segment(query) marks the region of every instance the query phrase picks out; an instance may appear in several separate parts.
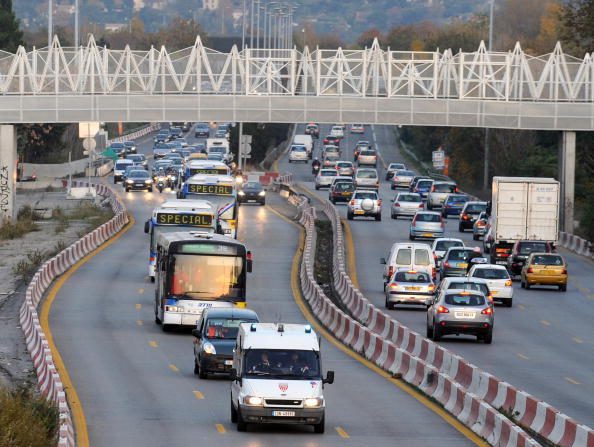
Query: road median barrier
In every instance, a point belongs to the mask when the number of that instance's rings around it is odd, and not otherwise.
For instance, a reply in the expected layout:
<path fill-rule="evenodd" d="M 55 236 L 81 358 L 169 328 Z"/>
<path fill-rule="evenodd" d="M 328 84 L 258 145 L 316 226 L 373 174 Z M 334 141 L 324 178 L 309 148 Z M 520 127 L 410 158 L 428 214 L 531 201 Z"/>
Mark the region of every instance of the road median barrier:
<path fill-rule="evenodd" d="M 86 235 L 44 263 L 35 274 L 26 290 L 25 299 L 20 310 L 19 320 L 25 337 L 28 351 L 30 353 L 38 380 L 38 388 L 41 394 L 54 403 L 58 407 L 60 427 L 59 431 L 58 446 L 68 447 L 76 445 L 76 440 L 73 414 L 68 404 L 68 390 L 56 367 L 54 356 L 59 354 L 52 352 L 50 345 L 40 322 L 39 308 L 45 293 L 56 279 L 81 259 L 96 249 L 122 229 L 129 221 L 128 214 L 124 205 L 110 188 L 103 184 L 89 185 L 84 182 L 73 182 L 74 187 L 86 187 L 90 186 L 96 190 L 98 194 L 108 200 L 115 215 L 112 219 Z"/>

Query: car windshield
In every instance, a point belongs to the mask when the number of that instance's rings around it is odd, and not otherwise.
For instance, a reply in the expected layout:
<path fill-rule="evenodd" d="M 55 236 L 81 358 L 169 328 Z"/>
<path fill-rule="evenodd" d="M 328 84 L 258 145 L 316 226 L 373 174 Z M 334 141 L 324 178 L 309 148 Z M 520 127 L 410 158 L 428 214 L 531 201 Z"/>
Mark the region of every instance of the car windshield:
<path fill-rule="evenodd" d="M 362 156 L 376 156 L 376 152 L 371 150 L 364 150 L 359 154 Z"/>
<path fill-rule="evenodd" d="M 339 174 L 335 171 L 328 171 L 324 170 L 320 172 L 320 175 L 325 177 L 332 176 L 336 176 Z"/>
<path fill-rule="evenodd" d="M 414 176 L 414 173 L 411 171 L 403 170 L 399 170 L 394 174 L 397 176 L 402 176 L 406 177 L 410 176 L 410 177 Z"/>
<path fill-rule="evenodd" d="M 400 170 L 404 169 L 404 165 L 399 163 L 391 163 L 388 168 L 388 170 Z"/>
<path fill-rule="evenodd" d="M 489 280 L 510 279 L 506 269 L 497 269 L 481 268 L 476 270 L 473 275 L 475 277 Z"/>
<path fill-rule="evenodd" d="M 132 161 L 137 162 L 143 161 L 144 157 L 142 155 L 138 154 L 139 155 L 133 154 L 129 155 L 127 155 L 127 158 Z"/>
<path fill-rule="evenodd" d="M 448 289 L 469 290 L 475 290 L 487 295 L 490 293 L 486 284 L 470 282 L 453 282 L 449 285 Z"/>
<path fill-rule="evenodd" d="M 407 271 L 409 272 L 396 272 L 393 281 L 400 282 L 425 283 L 429 283 L 430 281 L 429 277 L 427 273 L 421 272 Z"/>
<path fill-rule="evenodd" d="M 449 196 L 447 200 L 448 203 L 463 203 L 469 200 L 468 199 L 468 198 L 464 196 Z"/>
<path fill-rule="evenodd" d="M 532 262 L 533 265 L 556 266 L 564 266 L 564 261 L 560 256 L 550 255 L 535 255 Z"/>
<path fill-rule="evenodd" d="M 433 222 L 437 223 L 441 222 L 441 218 L 439 214 L 419 213 L 415 216 L 415 220 L 418 222 Z"/>
<path fill-rule="evenodd" d="M 242 323 L 252 323 L 258 321 L 251 319 L 237 319 L 215 318 L 209 318 L 206 323 L 204 333 L 205 337 L 209 339 L 236 339 L 239 329 L 239 325 Z"/>
<path fill-rule="evenodd" d="M 373 192 L 357 192 L 353 198 L 358 200 L 362 200 L 367 199 L 375 200 L 377 199 L 377 195 Z"/>
<path fill-rule="evenodd" d="M 142 179 L 147 179 L 149 178 L 149 174 L 147 171 L 143 170 L 133 170 L 135 171 L 131 171 L 129 177 L 137 178 Z"/>
<path fill-rule="evenodd" d="M 339 153 L 339 151 L 338 147 L 334 146 L 327 146 L 324 150 L 325 153 Z"/>
<path fill-rule="evenodd" d="M 447 294 L 444 299 L 445 303 L 452 306 L 485 306 L 485 300 L 484 296 L 471 294 L 465 294 L 461 293 L 459 294 Z"/>
<path fill-rule="evenodd" d="M 544 252 L 548 251 L 547 248 L 547 244 L 543 242 L 523 242 L 519 244 L 519 253 L 522 255 L 527 255 L 533 252 Z"/>
<path fill-rule="evenodd" d="M 354 186 L 352 183 L 340 182 L 335 185 L 335 190 L 343 192 L 346 191 L 352 191 L 354 190 Z"/>
<path fill-rule="evenodd" d="M 470 255 L 473 251 L 472 249 L 458 249 L 454 250 L 450 250 L 448 256 L 447 256 L 449 261 L 466 261 L 469 259 Z"/>
<path fill-rule="evenodd" d="M 294 152 L 306 152 L 306 148 L 302 146 L 295 146 L 290 149 Z"/>
<path fill-rule="evenodd" d="M 409 194 L 401 194 L 397 196 L 396 201 L 405 202 L 421 202 L 421 199 L 419 195 Z"/>
<path fill-rule="evenodd" d="M 428 188 L 431 186 L 432 182 L 431 180 L 419 180 L 417 183 L 417 188 L 424 189 L 424 188 Z"/>
<path fill-rule="evenodd" d="M 478 214 L 486 210 L 486 204 L 468 204 L 466 207 L 466 213 L 473 214 Z"/>
<path fill-rule="evenodd" d="M 246 182 L 243 187 L 245 189 L 256 189 L 258 190 L 262 188 L 261 184 L 257 182 Z"/>
<path fill-rule="evenodd" d="M 338 153 L 330 152 L 325 155 L 325 159 L 331 160 L 335 160 L 339 158 L 339 154 Z"/>
<path fill-rule="evenodd" d="M 115 142 L 117 143 L 112 143 L 111 146 L 112 149 L 121 149 L 125 147 L 123 143 Z"/>
<path fill-rule="evenodd" d="M 448 240 L 441 240 L 443 241 L 438 241 L 435 246 L 435 250 L 440 251 L 447 251 L 449 248 L 454 247 L 462 247 L 463 245 L 464 244 L 460 241 Z"/>
<path fill-rule="evenodd" d="M 357 171 L 357 177 L 360 178 L 371 178 L 369 179 L 377 178 L 377 174 L 375 171 L 369 170 L 361 170 Z"/>
<path fill-rule="evenodd" d="M 124 170 L 128 167 L 131 166 L 132 163 L 126 162 L 116 162 L 115 167 L 116 170 Z"/>
<path fill-rule="evenodd" d="M 247 349 L 245 354 L 244 371 L 245 377 L 265 379 L 281 379 L 304 380 L 320 379 L 321 375 L 319 357 L 319 352 L 312 350 L 276 349 L 272 350 L 256 349 Z"/>
<path fill-rule="evenodd" d="M 455 192 L 456 186 L 457 185 L 449 184 L 434 184 L 434 192 L 438 192 L 442 193 L 447 192 Z"/>
<path fill-rule="evenodd" d="M 352 164 L 349 162 L 340 162 L 336 164 L 338 165 L 337 166 L 341 168 L 352 168 Z"/>

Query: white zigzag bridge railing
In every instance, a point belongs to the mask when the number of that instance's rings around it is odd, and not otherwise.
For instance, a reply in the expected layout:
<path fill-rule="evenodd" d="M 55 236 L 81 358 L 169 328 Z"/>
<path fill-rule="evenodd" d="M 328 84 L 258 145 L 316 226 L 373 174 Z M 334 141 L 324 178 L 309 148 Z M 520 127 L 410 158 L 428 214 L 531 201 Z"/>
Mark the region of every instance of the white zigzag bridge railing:
<path fill-rule="evenodd" d="M 229 53 L 217 52 L 204 46 L 199 36 L 192 47 L 169 53 L 165 47 L 141 51 L 129 49 L 113 50 L 98 46 L 91 35 L 86 45 L 78 48 L 62 47 L 57 36 L 50 47 L 28 51 L 22 46 L 14 54 L 0 51 L 0 122 L 75 121 L 88 118 L 106 120 L 130 120 L 145 117 L 156 121 L 171 118 L 176 109 L 185 114 L 200 110 L 210 114 L 241 115 L 243 109 L 254 120 L 279 122 L 295 117 L 296 110 L 303 115 L 318 112 L 323 121 L 335 121 L 335 113 L 358 113 L 363 122 L 579 130 L 594 128 L 594 63 L 591 53 L 580 59 L 564 54 L 559 43 L 548 55 L 534 56 L 526 54 L 518 43 L 512 52 L 489 52 L 482 41 L 475 52 L 419 52 L 383 50 L 376 39 L 370 47 L 362 50 L 288 49 L 246 49 L 240 52 L 235 45 Z"/>

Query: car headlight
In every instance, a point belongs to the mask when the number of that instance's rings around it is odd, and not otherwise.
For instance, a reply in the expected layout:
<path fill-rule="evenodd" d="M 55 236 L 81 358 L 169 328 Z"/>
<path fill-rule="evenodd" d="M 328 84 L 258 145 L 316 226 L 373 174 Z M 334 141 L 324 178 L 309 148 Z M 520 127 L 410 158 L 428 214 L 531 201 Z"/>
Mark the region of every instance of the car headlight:
<path fill-rule="evenodd" d="M 259 196 L 265 196 L 265 191 L 261 191 L 259 194 Z"/>
<path fill-rule="evenodd" d="M 183 312 L 184 310 L 184 308 L 180 306 L 165 306 L 165 311 L 168 312 Z"/>
<path fill-rule="evenodd" d="M 152 182 L 152 180 L 148 179 L 146 180 L 145 181 L 146 184 L 151 184 Z"/>
<path fill-rule="evenodd" d="M 129 179 L 128 180 L 127 178 L 126 183 L 132 184 L 133 182 L 133 180 Z"/>
<path fill-rule="evenodd" d="M 216 355 L 216 350 L 213 344 L 209 342 L 205 342 L 203 345 L 203 349 L 206 354 Z"/>
<path fill-rule="evenodd" d="M 240 196 L 245 196 L 245 192 L 243 191 L 239 191 L 238 194 Z"/>
<path fill-rule="evenodd" d="M 309 408 L 317 408 L 322 406 L 323 404 L 323 398 L 318 397 L 316 398 L 308 398 L 304 399 L 304 407 Z"/>
<path fill-rule="evenodd" d="M 253 396 L 245 396 L 243 400 L 244 404 L 251 406 L 262 406 L 263 404 L 263 400 L 261 397 Z"/>

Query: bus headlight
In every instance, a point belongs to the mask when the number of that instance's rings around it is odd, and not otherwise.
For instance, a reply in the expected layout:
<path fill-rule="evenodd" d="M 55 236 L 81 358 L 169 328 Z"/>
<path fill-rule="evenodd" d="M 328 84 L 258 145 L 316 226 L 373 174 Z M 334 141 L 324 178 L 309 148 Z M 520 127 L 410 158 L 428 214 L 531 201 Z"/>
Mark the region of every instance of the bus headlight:
<path fill-rule="evenodd" d="M 304 399 L 304 407 L 309 408 L 318 408 L 322 406 L 323 404 L 323 398 L 318 397 L 316 398 L 308 398 Z"/>
<path fill-rule="evenodd" d="M 204 352 L 207 354 L 214 355 L 216 354 L 216 350 L 214 346 L 209 342 L 205 342 L 203 345 Z"/>
<path fill-rule="evenodd" d="M 165 306 L 165 311 L 168 312 L 174 312 L 179 313 L 184 312 L 184 308 L 180 306 Z"/>
<path fill-rule="evenodd" d="M 243 400 L 244 404 L 251 406 L 262 406 L 263 404 L 263 400 L 261 397 L 253 396 L 245 396 Z"/>

